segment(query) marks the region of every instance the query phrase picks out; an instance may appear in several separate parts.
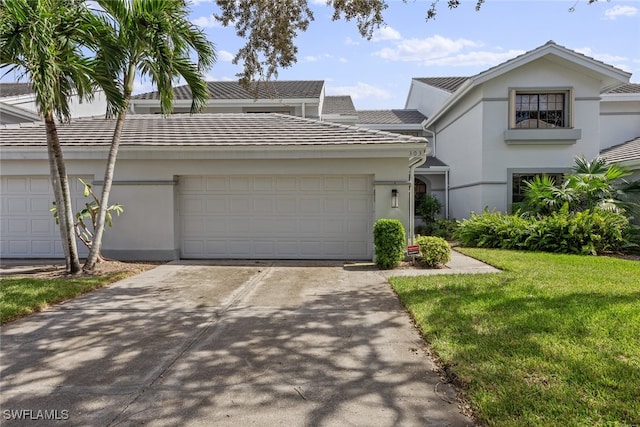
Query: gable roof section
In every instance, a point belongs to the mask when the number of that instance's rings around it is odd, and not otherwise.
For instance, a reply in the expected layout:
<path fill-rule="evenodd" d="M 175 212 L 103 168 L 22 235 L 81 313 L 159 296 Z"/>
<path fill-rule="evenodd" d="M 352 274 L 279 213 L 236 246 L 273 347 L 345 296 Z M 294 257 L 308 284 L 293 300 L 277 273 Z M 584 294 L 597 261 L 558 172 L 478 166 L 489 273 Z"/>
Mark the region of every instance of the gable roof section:
<path fill-rule="evenodd" d="M 412 79 L 420 82 L 440 89 L 450 93 L 454 93 L 469 77 L 425 77 L 421 78 L 416 78 Z"/>
<path fill-rule="evenodd" d="M 549 41 L 543 45 L 530 51 L 524 53 L 503 63 L 488 69 L 472 77 L 473 83 L 477 85 L 496 77 L 530 62 L 534 61 L 543 57 L 555 58 L 571 62 L 590 70 L 601 75 L 603 82 L 601 88 L 601 92 L 606 92 L 615 88 L 628 81 L 632 74 L 618 68 L 559 45 L 552 41 Z"/>
<path fill-rule="evenodd" d="M 322 114 L 354 115 L 355 117 L 356 112 L 351 96 L 345 95 L 347 96 L 325 96 L 323 103 Z"/>
<path fill-rule="evenodd" d="M 11 97 L 16 96 L 27 95 L 33 93 L 30 83 L 0 83 L 0 97 Z"/>
<path fill-rule="evenodd" d="M 634 161 L 640 161 L 640 136 L 629 141 L 606 149 L 601 151 L 600 155 L 607 159 L 608 163 L 616 163 Z"/>
<path fill-rule="evenodd" d="M 435 114 L 429 118 L 427 125 L 428 127 L 473 88 L 529 63 L 544 57 L 554 61 L 562 62 L 566 64 L 573 64 L 598 76 L 601 82 L 600 92 L 605 93 L 628 83 L 631 74 L 625 71 L 559 45 L 552 41 L 549 41 L 543 45 L 475 75 L 462 82 L 455 90 L 453 94 Z"/>
<path fill-rule="evenodd" d="M 207 82 L 207 87 L 210 95 L 210 99 L 221 100 L 229 100 L 280 99 L 303 98 L 319 98 L 322 93 L 324 85 L 324 80 L 302 80 L 298 81 L 279 81 L 255 82 L 251 84 L 249 90 L 245 89 L 238 81 L 211 81 Z M 187 84 L 174 88 L 174 92 L 175 100 L 191 100 L 191 92 Z M 134 100 L 160 100 L 159 92 L 155 91 L 136 95 L 131 98 Z"/>
<path fill-rule="evenodd" d="M 294 116 L 269 113 L 263 114 L 221 113 L 219 114 L 175 115 L 164 117 L 157 115 L 132 115 L 127 117 L 122 135 L 121 146 L 209 146 L 326 146 L 404 144 L 425 144 L 427 139 L 302 118 Z M 58 130 L 61 142 L 65 146 L 109 146 L 116 121 L 102 118 L 73 119 L 69 124 L 59 125 Z M 38 146 L 42 147 L 46 146 L 45 126 L 42 122 L 17 125 L 0 125 L 0 146 L 5 147 Z"/>
<path fill-rule="evenodd" d="M 359 117 L 358 124 L 420 124 L 427 118 L 417 110 L 413 109 L 393 109 L 391 110 L 358 110 L 357 112 Z"/>

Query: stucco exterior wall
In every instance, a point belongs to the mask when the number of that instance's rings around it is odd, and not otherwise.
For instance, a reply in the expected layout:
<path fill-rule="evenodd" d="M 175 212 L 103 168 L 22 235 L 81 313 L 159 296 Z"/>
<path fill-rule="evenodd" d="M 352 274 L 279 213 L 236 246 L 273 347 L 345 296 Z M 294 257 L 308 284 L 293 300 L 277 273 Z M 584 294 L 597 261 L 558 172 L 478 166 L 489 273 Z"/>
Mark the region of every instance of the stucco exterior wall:
<path fill-rule="evenodd" d="M 258 153 L 254 159 L 210 159 L 206 160 L 180 159 L 137 159 L 125 149 L 121 153 L 122 158 L 117 163 L 114 183 L 109 202 L 123 204 L 124 214 L 114 219 L 114 227 L 106 230 L 103 245 L 105 255 L 123 259 L 176 259 L 180 253 L 178 245 L 180 213 L 177 208 L 177 184 L 179 176 L 212 175 L 368 175 L 373 177 L 375 196 L 373 220 L 381 218 L 396 218 L 402 221 L 405 229 L 409 231 L 408 157 L 372 158 L 317 158 L 261 159 Z M 3 176 L 20 175 L 48 176 L 48 164 L 46 158 L 30 160 L 2 158 L 0 165 Z M 100 194 L 105 164 L 104 159 L 68 158 L 67 162 L 68 174 L 93 177 L 95 194 Z M 391 208 L 391 188 L 399 189 L 399 208 Z"/>
<path fill-rule="evenodd" d="M 640 94 L 635 94 L 635 96 L 627 96 L 609 95 L 603 96 L 603 100 L 600 105 L 601 150 L 620 144 L 640 136 Z M 633 98 L 639 98 L 634 101 Z"/>

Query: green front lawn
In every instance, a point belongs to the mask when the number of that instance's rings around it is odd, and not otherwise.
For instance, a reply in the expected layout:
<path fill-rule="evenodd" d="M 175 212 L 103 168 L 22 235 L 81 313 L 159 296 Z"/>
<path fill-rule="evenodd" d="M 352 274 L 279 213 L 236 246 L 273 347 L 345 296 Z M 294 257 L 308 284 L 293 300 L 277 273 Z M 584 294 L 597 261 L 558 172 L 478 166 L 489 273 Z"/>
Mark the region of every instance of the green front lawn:
<path fill-rule="evenodd" d="M 22 316 L 45 309 L 49 305 L 64 301 L 122 279 L 133 273 L 119 272 L 100 276 L 95 276 L 71 278 L 53 278 L 49 279 L 30 277 L 10 277 L 0 279 L 0 325 Z"/>
<path fill-rule="evenodd" d="M 503 269 L 504 273 L 477 275 L 443 275 L 423 277 L 394 277 L 389 281 L 420 327 L 427 341 L 449 374 L 460 387 L 481 425 L 514 426 L 531 425 L 606 426 L 640 425 L 640 262 L 613 258 L 466 248 L 459 251 Z"/>

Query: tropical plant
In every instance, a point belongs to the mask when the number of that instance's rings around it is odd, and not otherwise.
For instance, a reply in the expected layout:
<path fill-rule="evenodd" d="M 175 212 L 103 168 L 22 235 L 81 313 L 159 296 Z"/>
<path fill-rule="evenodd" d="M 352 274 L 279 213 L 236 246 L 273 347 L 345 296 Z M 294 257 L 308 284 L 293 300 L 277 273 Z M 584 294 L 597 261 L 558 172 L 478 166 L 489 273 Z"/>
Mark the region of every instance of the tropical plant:
<path fill-rule="evenodd" d="M 83 193 L 84 197 L 88 197 L 92 199 L 84 204 L 86 206 L 75 213 L 74 229 L 77 238 L 90 250 L 93 244 L 96 228 L 97 230 L 97 216 L 100 206 L 100 201 L 92 189 L 92 185 L 79 178 L 80 183 L 83 185 Z M 113 224 L 113 212 L 118 216 L 124 211 L 122 204 L 112 204 L 106 210 L 106 223 L 110 228 Z M 54 213 L 54 217 L 57 223 L 59 219 L 56 204 L 49 210 Z M 99 260 L 103 260 L 102 254 L 98 254 Z M 89 221 L 88 225 L 85 221 Z"/>
<path fill-rule="evenodd" d="M 441 212 L 442 206 L 438 198 L 430 194 L 425 194 L 418 204 L 416 211 L 421 217 L 425 224 L 430 225 L 434 224 L 436 220 L 436 216 Z"/>
<path fill-rule="evenodd" d="M 99 256 L 119 146 L 136 75 L 149 77 L 158 88 L 162 114 L 172 113 L 173 97 L 173 82 L 179 77 L 183 77 L 192 92 L 191 112 L 201 111 L 210 96 L 203 75 L 215 62 L 216 57 L 214 45 L 208 40 L 202 30 L 188 21 L 189 10 L 183 0 L 97 0 L 102 10 L 95 11 L 112 30 L 111 35 L 103 38 L 101 48 L 96 58 L 100 62 L 110 64 L 103 69 L 113 79 L 119 82 L 124 101 L 122 107 L 117 112 L 117 118 L 108 156 L 92 248 L 83 269 L 89 271 L 94 269 Z M 192 62 L 191 53 L 197 55 L 197 63 Z"/>
<path fill-rule="evenodd" d="M 623 179 L 631 173 L 625 168 L 616 164 L 608 164 L 604 158 L 598 157 L 591 161 L 586 160 L 583 156 L 577 156 L 571 173 L 565 174 L 563 182 L 558 183 L 546 175 L 535 176 L 533 180 L 525 182 L 526 188 L 523 201 L 519 203 L 514 203 L 514 210 L 518 210 L 525 216 L 549 215 L 566 207 L 570 212 L 599 209 L 623 213 L 629 216 L 638 211 L 640 191 L 640 181 L 629 182 Z"/>
<path fill-rule="evenodd" d="M 56 205 L 60 207 L 60 229 L 68 272 L 77 273 L 81 270 L 73 228 L 73 216 L 69 186 L 63 153 L 55 122 L 70 120 L 70 98 L 75 95 L 81 100 L 92 99 L 95 81 L 92 77 L 97 63 L 86 56 L 82 49 L 90 49 L 97 22 L 81 0 L 1 0 L 0 5 L 0 67 L 9 69 L 5 74 L 15 71 L 20 73 L 18 79 L 28 78 L 35 96 L 36 106 L 45 123 L 50 174 Z M 113 93 L 113 88 L 109 81 L 100 79 L 109 95 Z M 118 102 L 114 98 L 108 97 L 109 102 Z"/>

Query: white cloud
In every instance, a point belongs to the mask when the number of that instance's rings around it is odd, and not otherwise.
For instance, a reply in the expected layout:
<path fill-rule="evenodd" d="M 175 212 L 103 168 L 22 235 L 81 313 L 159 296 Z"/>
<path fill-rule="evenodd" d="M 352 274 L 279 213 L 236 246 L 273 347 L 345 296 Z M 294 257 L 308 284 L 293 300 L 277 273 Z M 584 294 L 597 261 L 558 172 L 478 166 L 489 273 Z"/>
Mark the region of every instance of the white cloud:
<path fill-rule="evenodd" d="M 448 57 L 459 52 L 465 48 L 472 47 L 478 47 L 482 44 L 466 39 L 460 39 L 454 40 L 437 35 L 424 39 L 403 39 L 396 43 L 394 47 L 390 47 L 384 48 L 374 53 L 376 56 L 393 61 L 420 62 L 431 61 Z"/>
<path fill-rule="evenodd" d="M 360 43 L 360 41 L 359 40 L 355 40 L 350 37 L 347 37 L 345 40 L 345 45 L 359 45 Z"/>
<path fill-rule="evenodd" d="M 387 26 L 377 30 L 374 32 L 371 40 L 374 42 L 379 42 L 389 40 L 401 40 L 402 38 L 399 32 L 391 27 Z"/>
<path fill-rule="evenodd" d="M 335 87 L 327 86 L 327 95 L 342 95 L 349 94 L 353 100 L 359 100 L 367 98 L 384 99 L 389 99 L 393 96 L 388 91 L 359 81 L 355 86 L 337 86 Z"/>
<path fill-rule="evenodd" d="M 218 60 L 225 62 L 231 62 L 234 58 L 235 56 L 231 53 L 225 50 L 222 50 L 217 52 L 217 56 Z"/>
<path fill-rule="evenodd" d="M 523 50 L 511 50 L 504 52 L 476 51 L 438 58 L 424 60 L 422 65 L 455 66 L 478 66 L 489 67 L 497 65 L 507 61 L 526 52 Z"/>
<path fill-rule="evenodd" d="M 212 0 L 189 0 L 189 3 L 196 6 L 202 3 L 211 3 L 214 1 Z"/>
<path fill-rule="evenodd" d="M 217 20 L 216 22 L 215 18 L 211 15 L 207 16 L 203 16 L 196 18 L 192 21 L 193 24 L 203 28 L 217 28 L 221 27 L 221 25 Z"/>
<path fill-rule="evenodd" d="M 609 65 L 622 69 L 626 71 L 631 71 L 631 67 L 628 65 L 629 61 L 634 62 L 634 59 L 622 56 L 595 52 L 589 47 L 585 47 L 583 48 L 575 49 L 576 52 L 580 53 Z"/>
<path fill-rule="evenodd" d="M 344 57 L 340 57 L 339 60 L 339 62 L 343 63 L 347 63 L 348 61 L 348 59 Z"/>
<path fill-rule="evenodd" d="M 605 19 L 614 20 L 622 16 L 633 16 L 638 15 L 639 9 L 633 6 L 629 6 L 615 5 L 615 6 L 605 11 Z"/>

